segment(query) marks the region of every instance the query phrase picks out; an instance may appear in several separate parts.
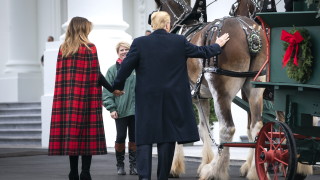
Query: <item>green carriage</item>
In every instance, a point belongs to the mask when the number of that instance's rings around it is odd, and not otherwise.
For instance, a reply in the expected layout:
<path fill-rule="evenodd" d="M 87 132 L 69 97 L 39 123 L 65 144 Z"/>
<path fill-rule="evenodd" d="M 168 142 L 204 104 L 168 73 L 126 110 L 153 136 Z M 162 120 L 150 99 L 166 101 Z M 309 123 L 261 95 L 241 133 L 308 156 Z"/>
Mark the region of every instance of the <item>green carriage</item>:
<path fill-rule="evenodd" d="M 237 147 L 248 147 L 255 148 L 255 159 L 257 172 L 260 179 L 269 179 L 268 174 L 272 170 L 272 179 L 297 179 L 296 172 L 298 162 L 303 164 L 314 165 L 320 162 L 320 126 L 313 123 L 315 118 L 320 117 L 320 18 L 317 9 L 319 1 L 308 7 L 304 0 L 293 0 L 293 12 L 262 12 L 257 14 L 259 20 L 261 21 L 269 40 L 268 44 L 269 54 L 268 60 L 262 69 L 266 69 L 267 75 L 267 82 L 252 82 L 253 86 L 257 88 L 265 88 L 272 91 L 274 96 L 273 101 L 275 111 L 284 112 L 282 121 L 265 116 L 264 120 L 264 124 L 254 143 L 223 143 L 222 146 Z M 283 31 L 293 34 L 297 31 L 303 37 L 303 41 L 296 43 L 291 42 L 292 46 L 290 51 L 290 44 L 282 40 L 285 34 Z M 283 59 L 288 50 L 289 60 L 288 64 L 284 67 Z M 295 56 L 297 59 L 297 65 L 293 63 Z M 295 48 L 298 44 L 301 48 Z M 312 44 L 311 48 L 308 44 Z"/>
<path fill-rule="evenodd" d="M 284 112 L 284 122 L 272 121 L 268 120 L 257 137 L 256 160 L 256 164 L 259 177 L 265 178 L 264 162 L 269 162 L 274 168 L 279 163 L 284 167 L 278 166 L 280 172 L 282 167 L 287 172 L 286 179 L 291 179 L 295 174 L 296 166 L 297 162 L 312 165 L 320 162 L 320 127 L 313 123 L 313 119 L 320 116 L 320 22 L 320 18 L 316 18 L 319 12 L 311 10 L 316 6 L 307 7 L 304 1 L 294 1 L 293 8 L 294 12 L 270 13 L 259 13 L 258 15 L 267 27 L 269 39 L 270 60 L 268 64 L 268 82 L 252 82 L 256 88 L 263 87 L 273 90 L 274 96 L 274 110 Z M 290 43 L 286 43 L 281 39 L 283 31 L 291 33 L 296 32 L 305 33 L 303 39 L 300 43 L 293 44 L 293 50 L 289 50 Z M 288 50 L 290 55 L 288 64 L 284 67 L 284 57 Z M 296 66 L 293 62 L 295 57 L 298 61 Z M 312 46 L 306 47 L 310 42 Z M 305 67 L 302 63 L 308 63 Z M 295 48 L 300 45 L 304 47 Z M 307 60 L 310 62 L 302 62 Z"/>

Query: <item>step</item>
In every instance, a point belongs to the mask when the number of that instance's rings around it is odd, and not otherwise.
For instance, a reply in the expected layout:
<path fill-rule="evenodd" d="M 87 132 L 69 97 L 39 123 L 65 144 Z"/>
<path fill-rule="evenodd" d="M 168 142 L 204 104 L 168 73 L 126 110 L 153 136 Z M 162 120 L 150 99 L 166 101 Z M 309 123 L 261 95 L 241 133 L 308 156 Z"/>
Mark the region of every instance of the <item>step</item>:
<path fill-rule="evenodd" d="M 42 132 L 41 129 L 0 129 L 0 137 L 22 137 L 20 136 L 26 137 L 30 137 L 37 138 L 41 137 Z"/>
<path fill-rule="evenodd" d="M 41 127 L 41 102 L 27 102 L 25 103 L 0 103 L 0 148 L 41 148 L 41 136 L 42 132 Z"/>
<path fill-rule="evenodd" d="M 36 107 L 41 107 L 41 103 L 39 102 L 21 102 L 17 103 L 0 103 L 0 109 L 5 108 L 18 108 L 27 107 L 31 107 L 29 108 L 33 107 L 38 108 Z"/>
<path fill-rule="evenodd" d="M 2 143 L 0 140 L 0 148 L 40 148 L 42 147 L 41 142 L 39 143 L 26 143 L 22 144 L 16 143 L 15 144 L 9 143 Z"/>
<path fill-rule="evenodd" d="M 32 137 L 22 137 L 24 136 L 18 137 L 4 137 L 0 136 L 0 147 L 7 147 L 16 146 L 25 147 L 36 146 L 40 147 L 41 145 L 41 137 L 36 138 Z"/>
<path fill-rule="evenodd" d="M 1 108 L 0 111 L 0 115 L 20 115 L 33 114 L 37 114 L 41 115 L 41 108 L 39 107 L 36 107 L 32 108 Z"/>
<path fill-rule="evenodd" d="M 23 121 L 34 122 L 41 122 L 41 115 L 37 114 L 26 114 L 24 115 L 0 115 L 0 122 L 14 122 L 18 121 L 25 122 Z"/>
<path fill-rule="evenodd" d="M 40 144 L 22 144 L 24 145 L 16 144 L 0 144 L 0 149 L 3 148 L 7 148 L 18 149 L 35 148 L 42 148 L 42 145 Z M 3 155 L 3 157 L 8 157 L 8 155 L 4 154 L 5 155 L 1 154 L 0 155 L 0 159 Z"/>
<path fill-rule="evenodd" d="M 0 122 L 0 129 L 41 129 L 41 122 L 25 122 L 18 121 L 14 122 Z"/>
<path fill-rule="evenodd" d="M 22 140 L 29 141 L 37 141 L 41 140 L 41 137 L 35 137 L 37 138 L 31 137 L 20 136 L 14 137 L 8 137 L 0 136 L 0 141 L 18 141 Z"/>

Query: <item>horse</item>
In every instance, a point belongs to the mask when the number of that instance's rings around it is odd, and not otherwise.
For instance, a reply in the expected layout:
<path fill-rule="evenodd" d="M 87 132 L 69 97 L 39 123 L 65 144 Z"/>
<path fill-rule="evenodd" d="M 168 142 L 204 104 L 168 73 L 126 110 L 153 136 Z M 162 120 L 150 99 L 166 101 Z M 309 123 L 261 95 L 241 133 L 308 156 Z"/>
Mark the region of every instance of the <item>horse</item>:
<path fill-rule="evenodd" d="M 171 16 L 172 33 L 179 33 L 186 36 L 189 41 L 196 45 L 205 45 L 212 44 L 219 35 L 227 32 L 230 36 L 228 43 L 224 46 L 223 51 L 220 55 L 215 58 L 206 60 L 194 58 L 189 58 L 187 61 L 188 73 L 191 87 L 194 97 L 193 101 L 197 108 L 199 113 L 199 131 L 200 137 L 203 142 L 202 157 L 202 161 L 198 169 L 199 179 L 229 179 L 228 169 L 230 158 L 229 147 L 212 149 L 212 141 L 208 128 L 209 124 L 208 119 L 210 111 L 209 99 L 213 98 L 215 111 L 220 126 L 219 135 L 220 142 L 231 142 L 235 131 L 235 128 L 231 112 L 231 103 L 238 91 L 242 90 L 248 99 L 251 117 L 247 127 L 247 132 L 249 140 L 253 142 L 263 124 L 261 117 L 263 88 L 253 88 L 250 82 L 256 73 L 264 63 L 266 59 L 266 39 L 263 31 L 256 22 L 249 18 L 244 16 L 234 17 L 227 17 L 210 22 L 206 22 L 205 4 L 205 0 L 197 0 L 194 9 L 190 8 L 183 0 L 155 0 L 160 10 L 168 12 Z M 255 168 L 255 164 L 252 152 L 247 160 L 241 168 L 241 174 L 249 179 L 258 179 Z M 175 155 L 171 170 L 171 174 L 178 175 L 183 172 L 184 165 L 182 161 L 183 155 Z M 265 81 L 265 76 L 257 76 L 256 81 Z M 182 145 L 176 146 L 176 152 L 182 152 Z M 250 41 L 250 37 L 254 37 L 254 42 Z"/>
<path fill-rule="evenodd" d="M 236 1 L 232 6 L 229 13 L 230 16 L 244 16 L 248 17 L 252 19 L 254 19 L 256 12 L 260 11 L 259 10 L 258 6 L 256 4 L 260 3 L 253 0 L 236 0 Z"/>

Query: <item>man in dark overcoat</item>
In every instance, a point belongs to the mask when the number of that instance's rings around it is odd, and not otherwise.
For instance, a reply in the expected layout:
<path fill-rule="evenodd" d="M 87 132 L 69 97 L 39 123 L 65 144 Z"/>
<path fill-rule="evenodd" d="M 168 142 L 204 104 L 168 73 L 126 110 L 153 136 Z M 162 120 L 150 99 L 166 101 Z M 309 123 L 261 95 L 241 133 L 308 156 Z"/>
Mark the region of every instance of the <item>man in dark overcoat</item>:
<path fill-rule="evenodd" d="M 170 18 L 169 14 L 163 11 L 152 13 L 151 20 L 152 27 L 155 31 L 148 36 L 144 36 L 134 39 L 129 52 L 122 64 L 114 83 L 115 94 L 121 95 L 124 85 L 126 79 L 135 68 L 136 72 L 136 134 L 137 156 L 137 168 L 140 179 L 151 179 L 152 144 L 156 143 L 158 150 L 158 170 L 157 175 L 160 180 L 168 179 L 174 152 L 175 142 L 182 143 L 194 142 L 199 140 L 199 135 L 193 110 L 186 61 L 188 57 L 208 58 L 221 53 L 221 48 L 229 39 L 229 35 L 225 34 L 218 38 L 215 44 L 208 46 L 196 46 L 188 42 L 184 36 L 168 33 L 170 30 Z"/>

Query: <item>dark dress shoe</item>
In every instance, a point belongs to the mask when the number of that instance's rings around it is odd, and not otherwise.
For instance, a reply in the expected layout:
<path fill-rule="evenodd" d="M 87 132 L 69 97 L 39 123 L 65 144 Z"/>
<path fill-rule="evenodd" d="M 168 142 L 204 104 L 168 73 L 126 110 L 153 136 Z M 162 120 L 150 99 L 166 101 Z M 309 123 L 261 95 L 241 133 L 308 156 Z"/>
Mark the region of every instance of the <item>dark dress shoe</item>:
<path fill-rule="evenodd" d="M 70 172 L 68 178 L 69 176 L 69 180 L 79 180 L 79 175 L 75 174 L 72 174 Z"/>
<path fill-rule="evenodd" d="M 82 171 L 80 175 L 80 180 L 92 180 L 90 172 Z"/>

